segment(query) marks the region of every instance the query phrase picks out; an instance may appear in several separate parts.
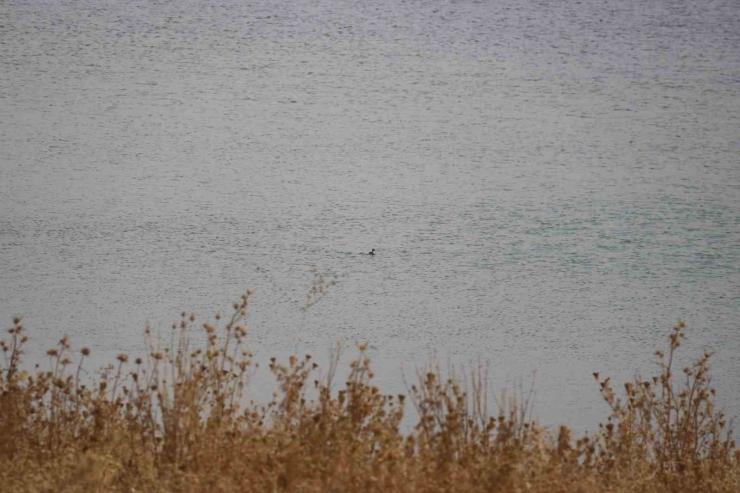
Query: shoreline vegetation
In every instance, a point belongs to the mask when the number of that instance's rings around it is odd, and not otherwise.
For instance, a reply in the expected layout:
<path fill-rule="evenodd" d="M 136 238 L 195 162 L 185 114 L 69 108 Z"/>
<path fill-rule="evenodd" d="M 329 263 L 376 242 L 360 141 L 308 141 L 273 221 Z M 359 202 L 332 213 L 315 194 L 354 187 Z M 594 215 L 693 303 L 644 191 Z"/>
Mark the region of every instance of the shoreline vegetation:
<path fill-rule="evenodd" d="M 163 344 L 146 327 L 147 357 L 133 359 L 123 354 L 94 380 L 80 380 L 89 349 L 74 352 L 66 336 L 47 352 L 50 368 L 24 372 L 21 362 L 27 332 L 18 317 L 3 335 L 0 377 L 0 491 L 15 492 L 362 492 L 740 492 L 740 454 L 733 439 L 732 425 L 715 405 L 716 392 L 711 385 L 708 351 L 687 367 L 677 368 L 674 357 L 685 335 L 686 324 L 681 321 L 670 330 L 667 350 L 654 352 L 660 367 L 657 375 L 616 386 L 595 372 L 596 387 L 607 405 L 604 420 L 597 430 L 576 438 L 568 427 L 545 429 L 532 420 L 528 400 L 507 399 L 489 407 L 486 371 L 476 368 L 463 375 L 447 376 L 435 365 L 418 372 L 406 395 L 385 395 L 375 384 L 366 345 L 358 345 L 358 355 L 349 364 L 345 382 L 335 381 L 343 370 L 339 348 L 332 353 L 323 369 L 309 356 L 291 356 L 286 363 L 272 358 L 268 366 L 278 385 L 269 403 L 248 402 L 249 380 L 257 366 L 247 348 L 246 321 L 252 290 L 233 305 L 233 316 L 199 324 L 195 315 L 183 312 L 179 323 L 172 323 L 171 339 Z M 415 426 L 403 432 L 404 408 L 415 410 Z M 202 347 L 195 347 L 190 335 L 201 330 L 207 337 Z"/>

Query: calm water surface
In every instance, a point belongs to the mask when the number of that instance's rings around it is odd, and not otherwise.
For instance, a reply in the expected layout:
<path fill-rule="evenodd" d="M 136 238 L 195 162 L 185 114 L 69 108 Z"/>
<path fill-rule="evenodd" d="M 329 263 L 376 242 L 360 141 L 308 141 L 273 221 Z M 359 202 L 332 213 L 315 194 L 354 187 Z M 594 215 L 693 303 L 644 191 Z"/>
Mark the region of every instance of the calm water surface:
<path fill-rule="evenodd" d="M 607 414 L 590 372 L 597 371 L 619 380 L 654 370 L 651 353 L 680 316 L 690 324 L 686 358 L 713 349 L 716 382 L 729 413 L 740 416 L 740 162 L 740 9 L 734 1 L 643 0 L 546 2 L 533 0 L 340 2 L 327 0 L 175 2 L 4 0 L 0 14 L 0 317 L 22 313 L 33 338 L 28 359 L 42 362 L 43 350 L 65 333 L 106 361 L 118 353 L 143 354 L 142 330 L 147 320 L 164 333 L 183 308 L 209 317 L 249 287 L 258 289 L 249 325 L 257 359 L 299 351 L 322 357 L 332 341 L 369 341 L 382 387 L 402 391 L 401 366 L 408 374 L 434 352 L 442 362 L 489 361 L 497 387 L 535 380 L 536 409 L 543 423 L 592 428 Z M 337 281 L 314 307 L 302 312 L 314 266 Z M 375 247 L 377 257 L 357 255 Z"/>

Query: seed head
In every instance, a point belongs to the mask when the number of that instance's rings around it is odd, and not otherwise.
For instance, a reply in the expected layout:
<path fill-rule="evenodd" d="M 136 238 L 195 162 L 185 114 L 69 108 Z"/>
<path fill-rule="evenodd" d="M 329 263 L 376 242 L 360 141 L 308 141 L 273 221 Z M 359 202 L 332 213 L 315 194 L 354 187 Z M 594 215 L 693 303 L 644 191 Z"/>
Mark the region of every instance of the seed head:
<path fill-rule="evenodd" d="M 85 347 L 81 349 L 81 352 L 83 356 L 87 356 L 91 353 L 90 352 L 89 348 Z"/>

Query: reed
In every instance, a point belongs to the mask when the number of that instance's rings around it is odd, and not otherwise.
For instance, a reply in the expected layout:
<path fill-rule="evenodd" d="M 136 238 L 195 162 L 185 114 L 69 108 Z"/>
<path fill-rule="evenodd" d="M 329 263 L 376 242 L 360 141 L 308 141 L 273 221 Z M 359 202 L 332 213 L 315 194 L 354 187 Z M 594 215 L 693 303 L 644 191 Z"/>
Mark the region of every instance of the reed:
<path fill-rule="evenodd" d="M 545 429 L 532 419 L 528 399 L 506 399 L 489 409 L 486 369 L 475 369 L 464 375 L 445 375 L 437 365 L 418 372 L 406 395 L 386 395 L 375 384 L 366 345 L 359 345 L 341 387 L 332 391 L 341 359 L 339 350 L 334 351 L 323 369 L 309 356 L 270 361 L 269 368 L 277 383 L 273 399 L 264 403 L 247 402 L 248 383 L 257 366 L 246 346 L 250 291 L 234 303 L 232 316 L 198 324 L 195 315 L 183 313 L 166 344 L 154 338 L 149 327 L 144 331 L 149 354 L 136 360 L 122 353 L 96 380 L 79 379 L 89 350 L 85 348 L 75 357 L 67 337 L 47 351 L 49 367 L 29 373 L 20 368 L 28 337 L 20 319 L 15 319 L 0 347 L 4 354 L 0 375 L 0 491 L 219 492 L 445 492 L 740 492 L 740 460 L 729 421 L 715 405 L 716 394 L 709 375 L 710 352 L 682 370 L 675 370 L 675 356 L 686 333 L 682 321 L 670 331 L 666 352 L 656 352 L 661 371 L 655 376 L 626 383 L 619 394 L 609 380 L 594 374 L 608 410 L 603 424 L 592 433 L 576 438 L 569 428 Z M 415 408 L 415 427 L 401 426 L 408 403 Z M 206 335 L 203 347 L 192 347 L 191 332 L 201 329 Z"/>

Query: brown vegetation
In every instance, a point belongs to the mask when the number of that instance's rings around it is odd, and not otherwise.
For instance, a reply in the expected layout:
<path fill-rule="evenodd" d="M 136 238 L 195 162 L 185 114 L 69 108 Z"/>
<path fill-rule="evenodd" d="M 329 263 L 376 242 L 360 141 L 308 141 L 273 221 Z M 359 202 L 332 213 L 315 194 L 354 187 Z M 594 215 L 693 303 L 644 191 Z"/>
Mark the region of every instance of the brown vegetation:
<path fill-rule="evenodd" d="M 188 333 L 196 328 L 195 316 L 184 313 L 173 329 L 172 341 L 164 348 L 145 330 L 150 352 L 144 360 L 122 355 L 97 381 L 81 381 L 80 372 L 89 351 L 83 348 L 76 364 L 66 336 L 48 353 L 51 369 L 30 374 L 21 370 L 20 359 L 28 336 L 17 318 L 1 346 L 6 357 L 0 371 L 0 491 L 212 492 L 474 492 L 740 492 L 740 459 L 723 413 L 715 408 L 715 393 L 708 375 L 709 353 L 674 375 L 674 356 L 685 333 L 683 321 L 671 330 L 667 355 L 657 351 L 661 372 L 653 378 L 626 383 L 623 396 L 618 398 L 609 381 L 594 374 L 611 412 L 596 432 L 574 440 L 568 427 L 547 431 L 528 418 L 526 403 L 510 401 L 489 416 L 485 376 L 477 370 L 465 378 L 446 378 L 437 367 L 420 373 L 408 396 L 419 418 L 415 427 L 406 433 L 401 425 L 406 397 L 385 395 L 372 383 L 373 376 L 365 346 L 359 346 L 359 357 L 350 364 L 349 375 L 340 391 L 331 391 L 340 356 L 335 352 L 321 378 L 311 357 L 292 357 L 284 364 L 272 359 L 269 368 L 279 385 L 272 401 L 264 404 L 246 403 L 244 394 L 255 364 L 245 347 L 248 292 L 235 305 L 232 319 L 201 324 L 208 338 L 204 348 L 191 348 Z"/>

